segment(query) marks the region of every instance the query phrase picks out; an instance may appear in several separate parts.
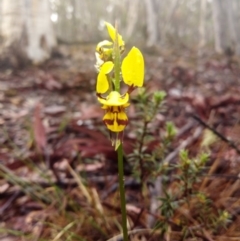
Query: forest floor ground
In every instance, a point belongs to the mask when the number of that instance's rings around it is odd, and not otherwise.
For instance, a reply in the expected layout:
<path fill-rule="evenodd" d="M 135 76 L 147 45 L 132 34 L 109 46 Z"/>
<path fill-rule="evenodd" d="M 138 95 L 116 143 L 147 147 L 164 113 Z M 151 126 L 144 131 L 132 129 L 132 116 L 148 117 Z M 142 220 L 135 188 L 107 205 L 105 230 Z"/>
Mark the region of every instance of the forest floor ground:
<path fill-rule="evenodd" d="M 0 73 L 0 232 L 0 240 L 8 241 L 15 240 L 107 240 L 120 232 L 120 208 L 118 196 L 117 173 L 117 159 L 102 120 L 103 112 L 94 92 L 96 79 L 94 47 L 79 47 L 75 53 L 52 59 L 40 66 L 33 66 L 22 69 L 3 69 Z M 176 136 L 164 152 L 164 158 L 157 160 L 168 165 L 173 165 L 165 184 L 166 190 L 156 194 L 163 199 L 159 205 L 168 204 L 166 213 L 157 208 L 155 213 L 151 213 L 152 202 L 158 203 L 158 199 L 152 197 L 151 187 L 155 188 L 157 179 L 146 180 L 145 186 L 135 178 L 128 162 L 128 155 L 134 151 L 134 144 L 137 138 L 133 123 L 141 123 L 141 119 L 137 118 L 134 104 L 129 107 L 128 113 L 130 123 L 125 133 L 124 147 L 126 151 L 125 161 L 127 209 L 130 229 L 149 229 L 151 219 L 161 224 L 156 230 L 163 240 L 219 240 L 223 241 L 240 240 L 240 182 L 239 178 L 240 168 L 240 60 L 234 57 L 227 57 L 205 54 L 200 57 L 185 49 L 180 53 L 167 51 L 153 55 L 145 54 L 145 85 L 149 93 L 163 89 L 167 94 L 163 107 L 157 114 L 149 130 L 152 140 L 145 143 L 147 152 L 151 155 L 156 145 L 161 145 L 161 139 L 165 131 L 165 122 L 172 121 L 176 127 Z M 189 181 L 173 177 L 182 174 L 178 166 L 179 160 L 179 152 L 183 149 L 187 149 L 192 162 L 202 153 L 208 153 L 209 157 L 204 169 L 185 191 L 190 193 L 181 193 L 181 185 Z M 153 237 L 144 236 L 141 240 L 153 240 Z M 132 237 L 133 240 L 140 240 L 140 237 Z"/>

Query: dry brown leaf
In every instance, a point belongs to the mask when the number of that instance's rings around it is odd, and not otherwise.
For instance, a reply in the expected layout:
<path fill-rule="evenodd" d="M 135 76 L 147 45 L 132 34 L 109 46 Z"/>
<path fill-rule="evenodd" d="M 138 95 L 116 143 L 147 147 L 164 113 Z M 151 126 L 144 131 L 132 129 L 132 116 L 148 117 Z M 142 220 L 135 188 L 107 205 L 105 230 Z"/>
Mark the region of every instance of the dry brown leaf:
<path fill-rule="evenodd" d="M 41 153 L 43 153 L 44 148 L 45 149 L 47 141 L 46 140 L 46 133 L 45 128 L 41 119 L 40 115 L 42 107 L 43 106 L 39 103 L 35 106 L 34 113 L 33 127 L 34 133 L 34 139 L 36 144 L 37 150 Z"/>

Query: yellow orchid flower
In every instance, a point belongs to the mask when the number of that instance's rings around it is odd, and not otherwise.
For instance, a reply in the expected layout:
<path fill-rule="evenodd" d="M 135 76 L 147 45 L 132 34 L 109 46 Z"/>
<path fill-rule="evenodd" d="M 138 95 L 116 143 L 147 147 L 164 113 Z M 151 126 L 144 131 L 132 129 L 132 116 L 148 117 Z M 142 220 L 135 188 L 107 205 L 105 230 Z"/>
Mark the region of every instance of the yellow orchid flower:
<path fill-rule="evenodd" d="M 108 48 L 112 46 L 113 44 L 113 43 L 107 40 L 103 40 L 105 41 L 102 41 L 97 44 L 96 51 L 98 52 L 102 52 L 103 47 L 104 48 Z"/>
<path fill-rule="evenodd" d="M 113 44 L 113 43 L 107 40 L 106 40 L 99 42 L 96 48 L 96 52 L 99 54 L 99 58 L 104 61 L 107 61 L 112 60 Z"/>
<path fill-rule="evenodd" d="M 144 61 L 143 56 L 141 52 L 138 48 L 134 47 L 129 51 L 128 55 L 123 59 L 123 60 L 121 68 L 122 72 L 122 75 L 124 83 L 130 86 L 130 92 L 136 87 L 142 87 L 144 78 Z M 111 61 L 108 61 L 101 65 L 105 67 L 98 67 L 101 69 L 97 80 L 97 93 L 103 94 L 107 92 L 109 88 L 109 82 L 106 75 L 107 74 L 113 69 L 114 65 Z"/>
<path fill-rule="evenodd" d="M 104 105 L 103 106 L 102 108 L 106 110 L 106 113 L 103 118 L 103 121 L 109 130 L 113 132 L 122 132 L 128 123 L 128 119 L 126 114 L 125 112 L 125 108 L 129 106 L 129 96 L 130 95 L 126 94 L 122 96 L 116 91 L 112 91 L 105 99 L 103 98 L 98 98 L 99 102 Z"/>
<path fill-rule="evenodd" d="M 129 102 L 129 96 L 127 92 L 125 95 L 121 96 L 119 92 L 115 91 L 113 91 L 105 98 L 99 97 L 98 100 L 101 104 L 103 104 L 102 108 L 106 110 L 106 112 L 103 118 L 103 121 L 106 126 L 110 131 L 115 133 L 119 133 L 123 132 L 128 123 L 128 118 L 125 112 L 126 107 L 130 106 L 129 105 L 128 100 Z M 112 139 L 112 143 L 115 147 L 116 150 L 117 148 L 121 142 L 118 137 L 114 139 Z"/>
<path fill-rule="evenodd" d="M 115 138 L 111 138 L 112 142 L 116 150 L 122 142 L 123 132 L 128 123 L 128 118 L 126 112 L 126 108 L 130 105 L 129 100 L 129 95 L 136 87 L 142 87 L 144 78 L 144 61 L 142 53 L 138 48 L 134 47 L 130 50 L 127 56 L 123 60 L 121 66 L 121 55 L 124 49 L 124 42 L 121 35 L 117 33 L 115 28 L 109 23 L 105 22 L 110 37 L 113 42 L 106 40 L 102 41 L 97 45 L 95 54 L 97 62 L 96 67 L 99 72 L 97 78 L 96 89 L 98 100 L 102 105 L 102 108 L 106 111 L 103 120 L 106 126 L 110 131 L 110 133 L 115 133 Z M 123 95 L 120 94 L 120 77 L 121 75 L 124 83 L 129 86 L 127 93 Z M 120 55 L 118 58 L 114 58 L 114 48 L 118 46 Z M 119 73 L 116 76 L 116 69 L 119 69 Z M 119 62 L 115 62 L 119 59 Z M 114 67 L 118 66 L 118 68 Z"/>
<path fill-rule="evenodd" d="M 113 43 L 115 40 L 116 34 L 116 30 L 110 23 L 106 22 L 105 23 L 106 26 L 110 37 L 113 42 L 111 42 L 107 40 L 102 41 L 97 44 L 96 51 L 98 55 L 97 56 L 97 62 L 96 67 L 98 67 L 100 62 L 99 59 L 105 62 L 106 61 L 112 61 L 113 59 L 112 52 L 113 54 Z M 120 34 L 118 34 L 118 43 L 121 54 L 124 50 L 124 46 L 125 44 Z"/>
<path fill-rule="evenodd" d="M 106 22 L 105 22 L 105 24 L 107 28 L 109 35 L 113 42 L 115 42 L 116 36 L 116 30 L 110 23 Z M 119 33 L 118 36 L 118 45 L 120 48 L 121 50 L 122 48 L 122 46 L 123 48 L 125 44 L 123 40 L 121 35 Z"/>

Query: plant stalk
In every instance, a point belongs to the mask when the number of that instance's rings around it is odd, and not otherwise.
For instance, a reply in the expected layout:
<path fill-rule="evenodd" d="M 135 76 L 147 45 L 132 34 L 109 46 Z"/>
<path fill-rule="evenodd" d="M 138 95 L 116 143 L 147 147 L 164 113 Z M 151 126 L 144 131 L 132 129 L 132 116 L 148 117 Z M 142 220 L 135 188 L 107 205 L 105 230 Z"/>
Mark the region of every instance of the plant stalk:
<path fill-rule="evenodd" d="M 124 177 L 123 157 L 123 153 L 122 142 L 117 149 L 118 155 L 118 168 L 119 186 L 120 196 L 121 206 L 122 220 L 123 238 L 124 241 L 128 241 L 127 221 L 126 206 L 125 192 Z"/>
<path fill-rule="evenodd" d="M 128 241 L 127 221 L 126 206 L 125 192 L 124 177 L 123 155 L 123 147 L 121 142 L 117 150 L 118 156 L 118 169 L 119 185 L 120 199 L 121 205 L 122 223 L 123 239 L 124 241 Z M 115 91 L 121 92 L 120 91 L 120 81 L 121 63 L 121 59 L 119 47 L 118 38 L 118 33 L 117 26 L 115 26 L 116 31 L 114 45 L 114 76 L 115 80 L 114 83 L 115 87 Z"/>
<path fill-rule="evenodd" d="M 120 80 L 121 64 L 121 59 L 119 47 L 118 38 L 118 34 L 117 25 L 116 28 L 116 37 L 114 43 L 114 79 L 115 91 L 120 92 Z"/>

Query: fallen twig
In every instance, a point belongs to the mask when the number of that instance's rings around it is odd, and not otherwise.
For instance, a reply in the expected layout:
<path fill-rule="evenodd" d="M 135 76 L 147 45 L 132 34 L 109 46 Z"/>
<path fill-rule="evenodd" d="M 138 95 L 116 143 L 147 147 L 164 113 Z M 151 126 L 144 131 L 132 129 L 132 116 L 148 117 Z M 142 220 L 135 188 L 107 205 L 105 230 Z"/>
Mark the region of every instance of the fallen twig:
<path fill-rule="evenodd" d="M 240 150 L 236 144 L 235 143 L 224 136 L 216 130 L 203 121 L 200 117 L 197 116 L 192 114 L 193 115 L 189 115 L 193 118 L 206 128 L 210 130 L 217 136 L 222 140 L 225 142 L 231 147 L 236 150 L 237 153 L 240 154 Z"/>

